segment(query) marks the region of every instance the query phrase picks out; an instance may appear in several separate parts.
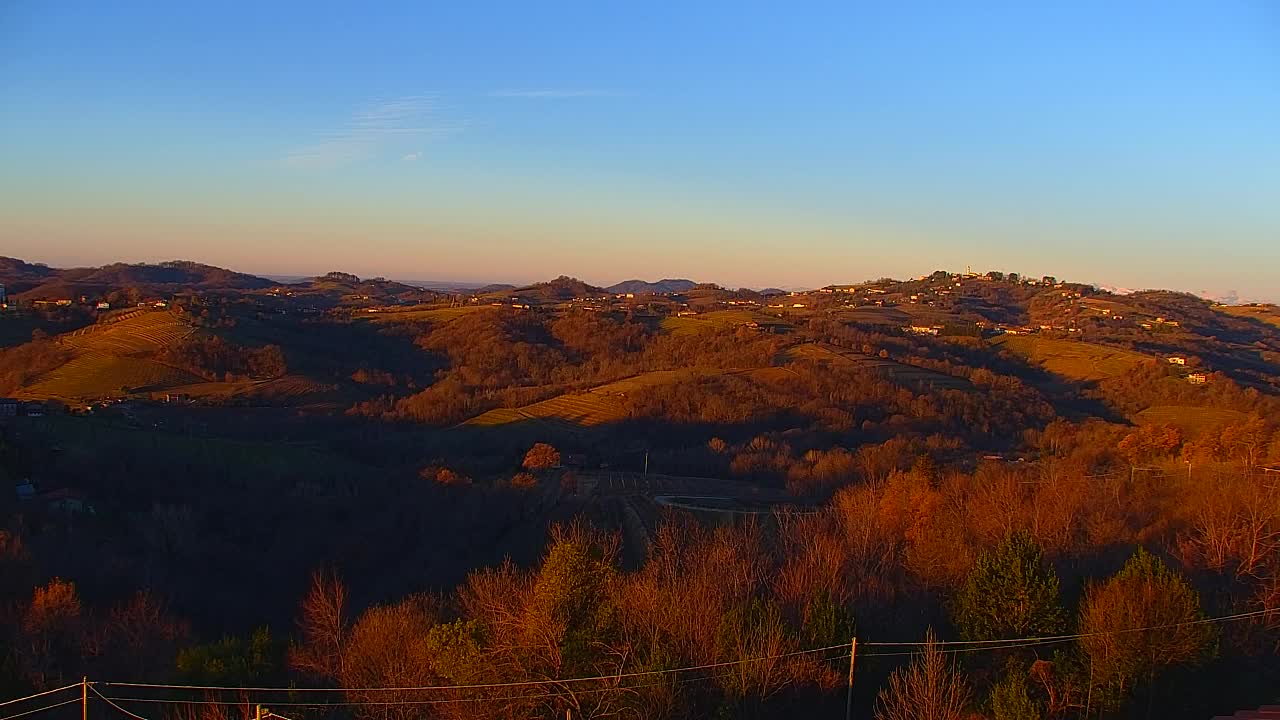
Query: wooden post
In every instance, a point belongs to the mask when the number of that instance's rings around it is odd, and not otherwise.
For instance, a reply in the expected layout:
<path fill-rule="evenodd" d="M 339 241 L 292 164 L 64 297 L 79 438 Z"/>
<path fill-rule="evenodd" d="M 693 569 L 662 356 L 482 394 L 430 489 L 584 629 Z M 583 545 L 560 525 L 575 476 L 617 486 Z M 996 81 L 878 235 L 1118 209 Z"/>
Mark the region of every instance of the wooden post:
<path fill-rule="evenodd" d="M 262 708 L 261 704 L 255 704 L 255 720 L 263 720 L 263 715 Z"/>
<path fill-rule="evenodd" d="M 856 635 L 851 640 L 848 679 L 846 709 L 846 720 L 852 720 L 852 701 L 854 674 L 856 655 Z"/>
<path fill-rule="evenodd" d="M 87 703 L 88 697 L 87 692 L 88 688 L 87 681 L 87 676 L 82 676 L 82 720 L 87 720 Z"/>

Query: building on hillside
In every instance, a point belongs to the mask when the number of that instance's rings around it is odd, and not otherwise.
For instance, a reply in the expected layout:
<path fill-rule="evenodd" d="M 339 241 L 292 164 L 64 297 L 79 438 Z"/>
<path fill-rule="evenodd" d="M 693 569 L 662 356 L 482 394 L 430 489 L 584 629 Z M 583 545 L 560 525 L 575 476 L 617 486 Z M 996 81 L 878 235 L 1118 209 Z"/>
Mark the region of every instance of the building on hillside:
<path fill-rule="evenodd" d="M 1187 364 L 1186 358 L 1181 356 L 1170 356 L 1166 359 L 1168 363 L 1173 365 L 1184 366 Z"/>
<path fill-rule="evenodd" d="M 95 511 L 93 506 L 89 504 L 87 496 L 76 490 L 69 488 L 62 488 L 39 494 L 35 499 L 43 503 L 48 510 L 70 515 L 86 513 L 92 515 Z"/>
<path fill-rule="evenodd" d="M 922 335 L 931 335 L 936 336 L 940 334 L 941 328 L 937 326 L 928 326 L 912 325 L 905 329 L 912 333 Z"/>
<path fill-rule="evenodd" d="M 23 408 L 24 414 L 28 417 L 43 417 L 46 413 L 46 404 L 41 401 L 32 401 L 24 403 Z"/>
<path fill-rule="evenodd" d="M 28 479 L 15 485 L 15 496 L 18 501 L 28 501 L 34 498 L 36 494 L 36 489 L 34 484 Z"/>
<path fill-rule="evenodd" d="M 1187 380 L 1190 384 L 1197 385 L 1205 385 L 1208 381 L 1208 377 L 1206 373 L 1202 372 L 1194 372 L 1187 375 Z"/>
<path fill-rule="evenodd" d="M 13 417 L 17 416 L 21 404 L 18 400 L 11 398 L 0 398 L 0 417 Z"/>

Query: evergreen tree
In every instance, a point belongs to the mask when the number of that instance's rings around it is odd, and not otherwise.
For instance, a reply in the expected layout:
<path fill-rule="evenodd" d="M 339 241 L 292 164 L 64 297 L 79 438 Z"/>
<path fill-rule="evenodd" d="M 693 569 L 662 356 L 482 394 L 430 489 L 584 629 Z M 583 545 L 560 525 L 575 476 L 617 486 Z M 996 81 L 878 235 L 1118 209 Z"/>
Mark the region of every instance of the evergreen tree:
<path fill-rule="evenodd" d="M 1019 531 L 1011 534 L 993 549 L 981 554 L 957 595 L 953 611 L 953 620 L 964 637 L 970 640 L 991 640 L 1054 634 L 1061 631 L 1064 623 L 1064 614 L 1059 602 L 1059 584 L 1055 571 L 1044 561 L 1041 548 L 1028 533 Z"/>

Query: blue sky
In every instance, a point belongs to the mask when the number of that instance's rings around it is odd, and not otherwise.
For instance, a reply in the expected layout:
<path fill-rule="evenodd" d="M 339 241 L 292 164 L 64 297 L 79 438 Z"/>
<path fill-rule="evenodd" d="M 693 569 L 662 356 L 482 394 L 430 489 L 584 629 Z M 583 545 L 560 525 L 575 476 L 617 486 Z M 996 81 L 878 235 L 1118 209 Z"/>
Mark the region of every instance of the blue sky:
<path fill-rule="evenodd" d="M 876 3 L 369 3 L 15 2 L 0 3 L 0 253 L 58 265 L 187 258 L 263 273 L 301 274 L 336 269 L 402 278 L 525 281 L 568 273 L 596 282 L 678 275 L 730 284 L 804 286 L 963 268 L 1013 270 L 1132 288 L 1162 286 L 1280 300 L 1280 5 L 1270 2 Z"/>

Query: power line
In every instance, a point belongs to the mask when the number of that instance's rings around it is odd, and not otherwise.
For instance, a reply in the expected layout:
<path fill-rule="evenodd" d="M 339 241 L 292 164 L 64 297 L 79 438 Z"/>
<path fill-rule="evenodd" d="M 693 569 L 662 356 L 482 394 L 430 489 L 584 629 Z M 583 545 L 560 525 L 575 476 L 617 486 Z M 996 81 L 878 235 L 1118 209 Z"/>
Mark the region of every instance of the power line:
<path fill-rule="evenodd" d="M 627 679 L 708 670 L 846 649 L 853 643 L 840 644 L 752 658 L 676 668 L 574 678 L 535 680 L 499 683 L 390 687 L 334 688 L 251 687 L 166 684 L 155 683 L 103 682 L 90 685 L 95 694 L 137 720 L 148 720 L 120 708 L 115 702 L 172 703 L 239 705 L 244 703 L 212 700 L 186 700 L 151 698 L 108 698 L 91 685 L 155 689 L 206 691 L 353 693 L 487 690 Z M 945 653 L 981 652 L 1058 644 L 1089 637 L 1161 630 L 1214 623 L 1223 623 L 1265 616 L 1279 611 L 1265 609 L 1256 611 L 1170 624 L 1088 633 L 992 640 L 956 641 L 935 641 L 932 645 L 942 647 Z M 451 698 L 430 700 L 344 701 L 310 703 L 298 702 L 272 703 L 279 706 L 314 707 L 353 705 L 409 705 L 475 701 L 480 698 Z M 863 646 L 916 648 L 930 644 L 926 641 L 904 642 L 862 642 Z M 897 657 L 915 655 L 916 651 L 866 653 L 862 657 Z M 579 691 L 584 693 L 634 689 L 662 683 Z M 6 702 L 12 703 L 74 688 L 77 684 Z M 5 720 L 72 703 L 74 700 L 0 719 Z M 534 695 L 490 699 L 527 699 L 556 695 Z M 680 679 L 675 682 L 696 682 L 707 678 Z"/>
<path fill-rule="evenodd" d="M 953 649 L 943 649 L 938 652 L 949 654 L 980 652 L 1042 646 L 1069 642 L 1069 638 L 1047 638 L 1040 641 L 980 647 L 969 647 Z M 860 653 L 858 657 L 904 657 L 918 655 L 920 651 L 901 651 L 899 652 L 871 653 Z M 945 645 L 940 642 L 934 645 Z M 927 645 L 923 642 L 919 645 Z"/>
<path fill-rule="evenodd" d="M 71 689 L 80 687 L 82 683 L 76 683 L 66 686 L 37 693 L 16 699 L 0 702 L 0 706 L 12 704 L 64 691 Z"/>
<path fill-rule="evenodd" d="M 981 645 L 997 649 L 1003 644 L 1029 642 L 1052 641 L 1066 641 L 1088 637 L 1159 630 L 1213 623 L 1226 622 L 1257 617 L 1280 612 L 1280 609 L 1265 609 L 1231 615 L 1170 624 L 1088 633 L 993 640 L 949 641 L 937 641 L 932 644 L 942 646 L 964 645 L 973 646 Z M 888 647 L 919 646 L 929 644 L 925 641 L 912 641 L 908 642 L 865 642 L 860 644 L 868 646 Z"/>
<path fill-rule="evenodd" d="M 82 700 L 79 697 L 51 705 L 18 713 L 0 718 L 0 720 L 11 720 L 25 716 L 54 709 L 60 707 L 74 703 L 78 703 Z"/>
<path fill-rule="evenodd" d="M 518 695 L 419 700 L 371 701 L 342 701 L 313 703 L 293 702 L 270 702 L 272 706 L 283 707 L 317 708 L 355 706 L 409 706 L 521 700 L 531 700 L 562 697 L 563 693 L 535 693 Z M 119 702 L 135 702 L 159 704 L 175 704 L 238 706 L 246 705 L 244 701 L 171 699 L 167 698 L 103 698 Z M 612 692 L 633 692 L 640 689 L 664 686 L 665 682 L 651 682 L 639 685 L 600 688 L 573 692 L 577 695 Z M 734 674 L 726 672 L 675 680 L 673 684 L 687 684 L 726 677 Z M 265 717 L 275 717 L 281 720 L 291 720 L 268 709 Z M 842 653 L 836 656 L 820 658 L 823 662 L 844 658 Z M 553 684 L 558 681 L 543 681 L 542 684 Z M 462 689 L 476 686 L 453 686 Z"/>
<path fill-rule="evenodd" d="M 253 692 L 336 692 L 421 691 L 469 689 L 490 689 L 494 688 L 545 685 L 549 683 L 564 683 L 615 680 L 636 677 L 710 669 L 843 649 L 849 647 L 849 642 L 838 645 L 790 652 L 781 654 L 671 669 L 645 671 L 588 677 L 463 685 L 347 688 L 297 688 L 263 687 L 212 686 L 116 682 L 102 682 L 104 686 L 171 689 L 244 691 Z"/>
<path fill-rule="evenodd" d="M 100 698 L 116 709 L 136 720 L 149 720 L 122 707 L 115 702 L 98 691 L 96 687 L 90 686 L 90 689 Z"/>

